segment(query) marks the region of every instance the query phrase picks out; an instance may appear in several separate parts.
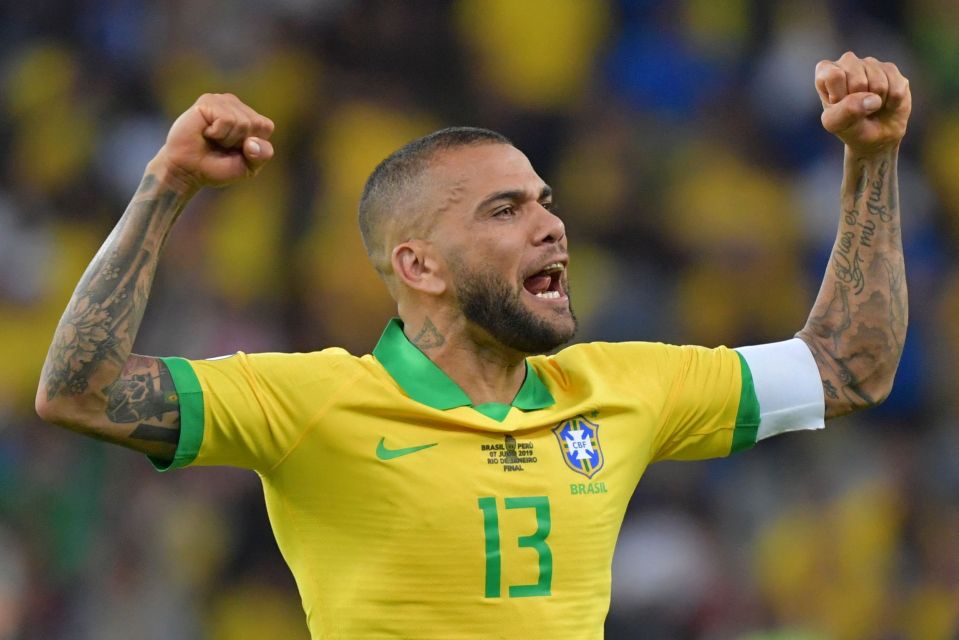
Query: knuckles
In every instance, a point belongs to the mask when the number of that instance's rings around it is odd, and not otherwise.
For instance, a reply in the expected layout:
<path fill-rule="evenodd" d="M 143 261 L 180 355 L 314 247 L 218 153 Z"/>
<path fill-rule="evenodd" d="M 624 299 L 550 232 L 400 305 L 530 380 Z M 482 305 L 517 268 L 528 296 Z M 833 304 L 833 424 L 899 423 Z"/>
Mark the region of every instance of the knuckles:
<path fill-rule="evenodd" d="M 896 64 L 889 62 L 883 62 L 879 64 L 886 73 L 888 77 L 893 78 L 900 78 L 904 80 L 906 79 L 905 76 L 901 72 Z"/>
<path fill-rule="evenodd" d="M 173 123 L 167 138 L 167 142 L 159 153 L 166 163 L 177 166 L 190 180 L 198 185 L 224 185 L 242 178 L 255 176 L 260 169 L 273 155 L 273 148 L 268 142 L 256 158 L 248 159 L 243 151 L 244 142 L 253 135 L 268 140 L 275 126 L 271 119 L 261 115 L 244 103 L 232 93 L 204 93 Z M 211 153 L 210 142 L 235 152 L 225 157 L 218 153 Z"/>
<path fill-rule="evenodd" d="M 200 95 L 197 100 L 198 102 L 203 101 L 208 101 L 224 99 L 240 101 L 234 94 L 228 92 L 222 93 L 217 93 L 207 92 Z"/>
<path fill-rule="evenodd" d="M 857 93 L 864 92 L 869 90 L 869 82 L 865 73 L 860 74 L 858 73 L 851 75 L 847 72 L 847 85 L 849 93 Z"/>
<path fill-rule="evenodd" d="M 826 80 L 839 77 L 845 73 L 838 67 L 834 61 L 828 60 L 822 60 L 816 65 L 815 72 L 816 77 L 820 79 Z"/>
<path fill-rule="evenodd" d="M 909 94 L 908 87 L 908 83 L 906 83 L 900 87 L 891 88 L 888 93 L 888 98 L 892 100 L 901 102 L 906 99 Z"/>
<path fill-rule="evenodd" d="M 902 101 L 908 99 L 910 92 L 908 79 L 901 72 L 896 64 L 879 60 L 873 56 L 860 57 L 850 50 L 844 53 L 836 60 L 822 59 L 815 66 L 815 76 L 818 87 L 844 79 L 848 93 L 856 93 L 869 91 L 883 95 L 894 101 Z"/>
<path fill-rule="evenodd" d="M 827 71 L 828 69 L 835 68 L 835 64 L 833 61 L 826 59 L 822 59 L 817 63 L 815 68 L 817 74 Z"/>
<path fill-rule="evenodd" d="M 267 139 L 273 132 L 276 126 L 272 120 L 255 112 L 234 94 L 227 92 L 225 93 L 204 93 L 198 97 L 192 108 L 205 116 L 209 122 L 217 122 L 219 127 L 225 134 L 227 130 L 233 130 L 246 136 L 252 132 Z"/>

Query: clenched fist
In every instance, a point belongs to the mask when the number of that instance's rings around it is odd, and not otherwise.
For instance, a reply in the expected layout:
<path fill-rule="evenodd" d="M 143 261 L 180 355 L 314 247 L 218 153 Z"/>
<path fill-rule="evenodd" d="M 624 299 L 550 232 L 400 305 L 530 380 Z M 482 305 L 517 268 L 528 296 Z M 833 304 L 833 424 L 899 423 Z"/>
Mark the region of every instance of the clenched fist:
<path fill-rule="evenodd" d="M 256 112 L 232 94 L 204 94 L 172 124 L 165 143 L 151 163 L 151 170 L 162 173 L 170 185 L 183 192 L 192 192 L 204 186 L 222 186 L 240 179 L 254 176 L 273 156 L 273 148 L 269 140 L 274 128 L 272 121 Z"/>
<path fill-rule="evenodd" d="M 816 65 L 815 84 L 823 105 L 822 122 L 825 129 L 838 137 L 857 155 L 872 154 L 895 148 L 904 135 L 911 110 L 911 95 L 908 81 L 894 64 L 880 61 L 872 57 L 860 58 L 851 52 L 846 52 L 837 61 L 823 60 Z"/>

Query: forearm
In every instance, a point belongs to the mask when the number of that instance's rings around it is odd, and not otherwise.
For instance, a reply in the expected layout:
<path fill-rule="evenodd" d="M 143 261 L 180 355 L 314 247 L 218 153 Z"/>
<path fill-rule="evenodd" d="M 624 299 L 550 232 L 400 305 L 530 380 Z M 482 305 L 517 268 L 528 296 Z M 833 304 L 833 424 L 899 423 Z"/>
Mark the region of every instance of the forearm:
<path fill-rule="evenodd" d="M 819 367 L 823 383 L 827 418 L 878 404 L 888 395 L 903 347 L 908 319 L 907 296 L 901 236 L 897 170 L 898 147 L 873 155 L 856 155 L 847 146 L 841 195 L 841 217 L 837 238 L 821 288 L 806 325 L 797 335 L 809 345 Z"/>
<path fill-rule="evenodd" d="M 130 354 L 147 302 L 162 246 L 169 231 L 189 197 L 190 191 L 171 186 L 170 177 L 151 165 L 127 209 L 84 273 L 58 325 L 44 364 L 37 396 L 37 410 L 55 418 L 100 414 L 105 411 L 111 386 L 119 377 Z"/>

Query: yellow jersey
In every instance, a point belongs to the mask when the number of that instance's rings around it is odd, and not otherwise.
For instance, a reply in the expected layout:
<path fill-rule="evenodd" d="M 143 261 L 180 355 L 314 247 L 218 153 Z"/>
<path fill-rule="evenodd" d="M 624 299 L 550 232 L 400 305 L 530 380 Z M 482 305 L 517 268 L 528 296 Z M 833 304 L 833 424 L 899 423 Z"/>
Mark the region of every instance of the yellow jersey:
<path fill-rule="evenodd" d="M 646 466 L 658 460 L 714 458 L 755 444 L 760 412 L 748 365 L 736 351 L 649 343 L 593 343 L 571 346 L 553 355 L 528 357 L 526 379 L 512 403 L 472 406 L 466 394 L 405 336 L 400 321 L 392 320 L 371 355 L 356 357 L 336 347 L 312 353 L 236 355 L 214 360 L 165 359 L 177 387 L 181 408 L 181 438 L 171 467 L 190 465 L 230 465 L 254 470 L 261 478 L 269 517 L 281 551 L 296 580 L 313 639 L 405 638 L 410 639 L 504 638 L 601 639 L 610 598 L 611 560 L 625 509 Z"/>

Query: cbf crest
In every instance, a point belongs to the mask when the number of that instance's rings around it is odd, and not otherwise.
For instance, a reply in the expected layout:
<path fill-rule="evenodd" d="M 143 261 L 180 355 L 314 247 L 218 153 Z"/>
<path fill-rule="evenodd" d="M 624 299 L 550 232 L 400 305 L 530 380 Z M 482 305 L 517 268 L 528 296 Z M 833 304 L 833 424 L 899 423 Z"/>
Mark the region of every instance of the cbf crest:
<path fill-rule="evenodd" d="M 575 418 L 562 422 L 552 429 L 558 441 L 566 463 L 572 470 L 591 479 L 604 465 L 604 456 L 598 436 L 599 425 L 591 422 L 580 415 Z"/>

